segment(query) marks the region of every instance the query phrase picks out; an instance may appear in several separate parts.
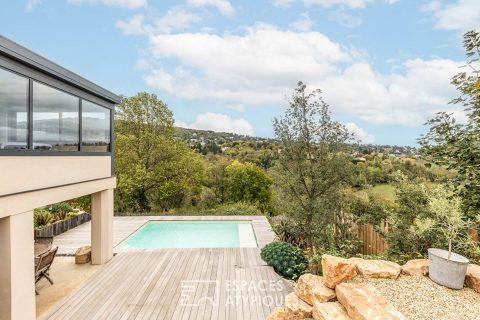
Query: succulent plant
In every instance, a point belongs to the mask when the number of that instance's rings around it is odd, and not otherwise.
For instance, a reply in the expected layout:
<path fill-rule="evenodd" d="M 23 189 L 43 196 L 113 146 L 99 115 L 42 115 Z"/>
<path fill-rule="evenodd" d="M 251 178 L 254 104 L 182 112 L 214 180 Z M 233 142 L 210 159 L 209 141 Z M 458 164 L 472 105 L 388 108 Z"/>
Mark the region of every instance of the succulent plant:
<path fill-rule="evenodd" d="M 261 257 L 268 265 L 273 267 L 276 272 L 288 279 L 296 280 L 299 277 L 306 272 L 308 266 L 308 262 L 302 250 L 291 244 L 284 242 L 277 241 L 269 244 L 264 247 L 261 252 Z"/>

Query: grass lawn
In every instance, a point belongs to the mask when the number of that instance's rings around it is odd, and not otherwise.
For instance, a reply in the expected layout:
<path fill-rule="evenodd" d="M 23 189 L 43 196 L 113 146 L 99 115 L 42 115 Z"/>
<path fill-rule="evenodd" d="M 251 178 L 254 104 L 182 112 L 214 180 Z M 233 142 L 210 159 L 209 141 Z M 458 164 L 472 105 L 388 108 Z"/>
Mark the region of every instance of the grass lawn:
<path fill-rule="evenodd" d="M 371 193 L 387 200 L 395 201 L 395 188 L 393 185 L 389 184 L 379 184 L 374 186 L 373 186 L 370 191 Z"/>
<path fill-rule="evenodd" d="M 378 184 L 372 187 L 369 192 L 372 194 L 376 195 L 386 200 L 394 201 L 396 198 L 395 191 L 395 187 L 391 184 L 386 183 L 382 184 Z M 426 182 L 427 188 L 431 188 L 438 184 L 437 182 Z"/>

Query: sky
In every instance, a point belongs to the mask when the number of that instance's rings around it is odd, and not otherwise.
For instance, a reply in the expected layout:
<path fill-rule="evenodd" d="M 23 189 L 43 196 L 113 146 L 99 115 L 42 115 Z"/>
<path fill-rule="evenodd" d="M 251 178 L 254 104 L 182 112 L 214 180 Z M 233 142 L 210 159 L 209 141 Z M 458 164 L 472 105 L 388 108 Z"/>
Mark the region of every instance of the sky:
<path fill-rule="evenodd" d="M 115 93 L 130 96 L 142 91 L 154 93 L 170 107 L 178 126 L 268 137 L 273 137 L 272 119 L 282 115 L 288 105 L 287 100 L 300 80 L 306 83 L 309 89 L 321 89 L 324 100 L 330 105 L 334 119 L 344 123 L 363 143 L 416 145 L 416 140 L 426 129 L 424 123 L 439 111 L 453 112 L 461 122 L 465 117 L 462 108 L 448 103 L 458 95 L 449 79 L 462 68 L 465 58 L 462 42 L 462 32 L 480 27 L 480 0 L 468 0 L 206 0 L 1 0 L 0 34 L 42 55 Z"/>

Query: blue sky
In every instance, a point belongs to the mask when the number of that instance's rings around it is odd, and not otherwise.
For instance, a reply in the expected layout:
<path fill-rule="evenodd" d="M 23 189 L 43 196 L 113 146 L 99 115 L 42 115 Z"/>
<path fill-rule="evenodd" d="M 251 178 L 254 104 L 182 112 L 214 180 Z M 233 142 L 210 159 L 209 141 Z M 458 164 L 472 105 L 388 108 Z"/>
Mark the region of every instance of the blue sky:
<path fill-rule="evenodd" d="M 295 87 L 297 81 L 302 80 L 312 88 L 322 88 L 325 99 L 330 105 L 336 119 L 344 123 L 366 143 L 413 145 L 425 128 L 422 124 L 436 112 L 446 110 L 454 112 L 461 121 L 464 117 L 460 108 L 447 104 L 457 94 L 448 81 L 465 59 L 461 39 L 463 31 L 480 26 L 480 0 L 270 0 L 260 1 L 208 0 L 28 0 L 23 1 L 5 1 L 0 12 L 0 33 L 17 42 L 114 92 L 128 96 L 140 91 L 154 92 L 172 108 L 178 125 L 195 128 L 237 132 L 260 136 L 272 136 L 272 119 L 282 114 L 286 105 L 285 98 Z"/>

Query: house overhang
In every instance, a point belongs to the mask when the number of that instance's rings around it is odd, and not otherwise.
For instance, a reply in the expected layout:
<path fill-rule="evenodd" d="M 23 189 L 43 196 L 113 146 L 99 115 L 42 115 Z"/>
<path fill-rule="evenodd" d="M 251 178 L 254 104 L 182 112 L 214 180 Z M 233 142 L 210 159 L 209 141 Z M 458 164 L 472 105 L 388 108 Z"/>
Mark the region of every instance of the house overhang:
<path fill-rule="evenodd" d="M 112 104 L 116 104 L 120 103 L 121 98 L 117 95 L 109 91 L 53 62 L 18 44 L 5 37 L 0 35 L 0 56 L 4 56 L 21 64 L 29 67 L 40 72 L 91 94 Z"/>

